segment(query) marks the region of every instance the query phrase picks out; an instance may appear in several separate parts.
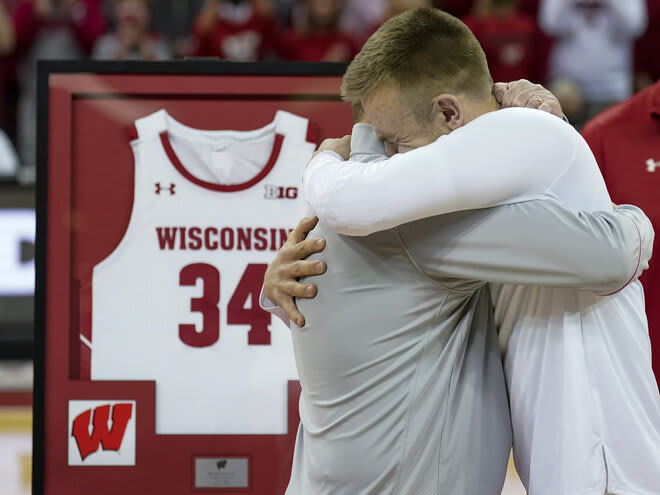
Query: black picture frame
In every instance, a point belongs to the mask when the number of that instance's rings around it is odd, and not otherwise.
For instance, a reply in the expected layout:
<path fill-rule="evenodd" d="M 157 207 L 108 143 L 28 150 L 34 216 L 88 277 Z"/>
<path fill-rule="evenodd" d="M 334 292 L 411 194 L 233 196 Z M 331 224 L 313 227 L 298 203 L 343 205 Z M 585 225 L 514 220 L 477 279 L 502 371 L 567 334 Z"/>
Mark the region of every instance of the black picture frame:
<path fill-rule="evenodd" d="M 178 61 L 148 62 L 138 61 L 38 61 L 37 82 L 37 133 L 36 228 L 35 268 L 34 339 L 32 350 L 34 361 L 33 438 L 32 491 L 33 495 L 43 495 L 45 488 L 44 478 L 45 464 L 45 392 L 46 328 L 47 225 L 48 185 L 47 180 L 49 144 L 49 80 L 51 75 L 84 73 L 93 74 L 150 75 L 251 75 L 273 76 L 278 75 L 301 76 L 342 76 L 348 64 L 342 63 L 274 62 L 239 63 L 203 58 Z"/>

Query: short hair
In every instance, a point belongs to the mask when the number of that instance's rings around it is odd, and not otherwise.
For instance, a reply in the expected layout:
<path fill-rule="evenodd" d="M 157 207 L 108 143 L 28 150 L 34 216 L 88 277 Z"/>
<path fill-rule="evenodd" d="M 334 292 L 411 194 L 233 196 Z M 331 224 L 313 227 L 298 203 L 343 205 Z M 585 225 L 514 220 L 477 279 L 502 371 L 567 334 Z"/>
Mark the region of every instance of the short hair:
<path fill-rule="evenodd" d="M 363 122 L 366 117 L 364 110 L 360 101 L 358 101 L 352 104 L 353 118 L 354 123 L 358 123 Z"/>
<path fill-rule="evenodd" d="M 429 8 L 420 8 L 405 12 L 386 21 L 368 40 L 349 66 L 344 76 L 342 86 L 342 97 L 354 105 L 373 89 L 389 83 L 402 90 L 413 90 L 424 99 L 443 93 L 462 94 L 479 100 L 491 94 L 493 82 L 489 72 L 485 55 L 479 43 L 466 25 L 456 18 L 437 9 Z M 427 106 L 420 101 L 419 111 Z"/>

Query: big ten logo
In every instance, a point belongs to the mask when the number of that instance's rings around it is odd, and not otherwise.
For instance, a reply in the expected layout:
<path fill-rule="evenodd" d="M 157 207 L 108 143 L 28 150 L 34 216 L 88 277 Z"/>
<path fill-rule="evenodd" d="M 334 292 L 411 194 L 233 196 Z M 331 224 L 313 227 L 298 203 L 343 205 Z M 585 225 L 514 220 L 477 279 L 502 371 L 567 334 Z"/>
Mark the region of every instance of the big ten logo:
<path fill-rule="evenodd" d="M 136 453 L 136 402 L 128 400 L 124 401 L 98 401 L 70 400 L 69 405 L 69 434 L 68 463 L 72 466 L 130 466 L 135 465 Z"/>
<path fill-rule="evenodd" d="M 34 263 L 35 217 L 34 210 L 26 209 L 0 209 L 0 296 L 25 296 L 33 294 L 35 271 Z"/>
<path fill-rule="evenodd" d="M 265 199 L 296 199 L 298 195 L 298 187 L 289 187 L 279 186 L 265 185 L 265 193 L 264 195 Z"/>

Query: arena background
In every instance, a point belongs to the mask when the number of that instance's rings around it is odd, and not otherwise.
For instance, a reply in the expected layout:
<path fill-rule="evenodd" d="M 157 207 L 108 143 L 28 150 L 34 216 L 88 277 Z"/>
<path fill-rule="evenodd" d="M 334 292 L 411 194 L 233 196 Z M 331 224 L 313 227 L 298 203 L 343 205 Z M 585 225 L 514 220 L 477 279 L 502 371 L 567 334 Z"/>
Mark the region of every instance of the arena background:
<path fill-rule="evenodd" d="M 585 122 L 606 108 L 657 82 L 660 73 L 660 0 L 647 0 L 644 19 L 627 19 L 629 29 L 607 53 L 599 49 L 607 24 L 619 20 L 606 0 L 441 0 L 434 2 L 419 0 L 151 0 L 0 0 L 0 495 L 30 494 L 30 480 L 34 278 L 35 196 L 36 60 L 49 59 L 159 60 L 201 57 L 235 61 L 281 61 L 348 62 L 368 36 L 388 17 L 409 8 L 432 4 L 462 18 L 482 43 L 496 82 L 526 78 L 543 84 L 557 94 L 571 123 L 580 131 Z M 577 48 L 567 45 L 557 21 L 580 31 L 583 44 Z M 557 3 L 575 9 L 574 19 L 551 19 L 546 12 Z M 504 493 L 512 495 L 525 493 L 511 464 Z M 651 327 L 652 339 L 657 347 L 660 329 Z M 620 88 L 607 88 L 607 80 L 621 80 Z M 615 58 L 621 62 L 615 67 L 610 62 Z M 584 60 L 569 60 L 582 55 Z"/>

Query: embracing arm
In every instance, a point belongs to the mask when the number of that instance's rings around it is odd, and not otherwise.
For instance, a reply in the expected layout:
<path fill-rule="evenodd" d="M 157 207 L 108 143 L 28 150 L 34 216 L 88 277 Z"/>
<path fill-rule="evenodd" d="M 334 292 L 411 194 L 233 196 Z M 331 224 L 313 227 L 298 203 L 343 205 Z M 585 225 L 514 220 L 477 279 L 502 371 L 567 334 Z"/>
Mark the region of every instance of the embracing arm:
<path fill-rule="evenodd" d="M 399 227 L 402 239 L 416 263 L 432 278 L 454 277 L 488 282 L 551 286 L 588 290 L 601 296 L 616 292 L 638 277 L 648 267 L 654 235 L 651 223 L 641 210 L 633 206 L 620 206 L 614 211 L 587 213 L 575 211 L 555 201 L 532 201 L 486 209 L 461 212 L 428 219 Z"/>
<path fill-rule="evenodd" d="M 650 220 L 637 207 L 624 205 L 611 212 L 579 213 L 554 201 L 533 201 L 481 210 L 461 212 L 430 219 L 399 227 L 402 240 L 419 267 L 432 277 L 450 277 L 484 281 L 539 284 L 588 289 L 599 294 L 609 294 L 622 288 L 647 268 L 652 249 L 654 234 Z M 322 274 L 326 268 L 324 263 L 304 261 L 308 255 L 324 250 L 325 243 L 319 239 L 306 239 L 307 234 L 316 224 L 317 218 L 301 220 L 266 272 L 260 303 L 262 308 L 278 316 L 288 325 L 290 319 L 303 327 L 305 320 L 296 307 L 295 298 L 315 298 L 316 288 L 313 284 L 298 282 L 299 278 Z"/>
<path fill-rule="evenodd" d="M 490 113 L 426 146 L 392 157 L 388 160 L 363 164 L 344 161 L 338 154 L 328 151 L 317 154 L 308 166 L 303 181 L 303 195 L 323 223 L 336 232 L 348 235 L 365 235 L 419 219 L 455 211 L 488 207 L 509 203 L 545 198 L 548 190 L 571 164 L 580 137 L 572 127 L 550 114 L 527 109 L 511 108 Z"/>
<path fill-rule="evenodd" d="M 316 285 L 298 282 L 299 278 L 323 274 L 326 269 L 325 263 L 320 261 L 305 261 L 311 254 L 323 251 L 325 247 L 325 240 L 318 238 L 307 239 L 307 234 L 317 225 L 318 217 L 311 218 L 303 218 L 289 236 L 286 243 L 279 250 L 275 259 L 269 266 L 265 274 L 264 283 L 260 295 L 260 307 L 278 317 L 289 327 L 291 319 L 300 327 L 304 326 L 305 322 L 303 315 L 298 311 L 295 302 L 295 297 L 310 298 L 315 297 L 317 292 Z"/>

